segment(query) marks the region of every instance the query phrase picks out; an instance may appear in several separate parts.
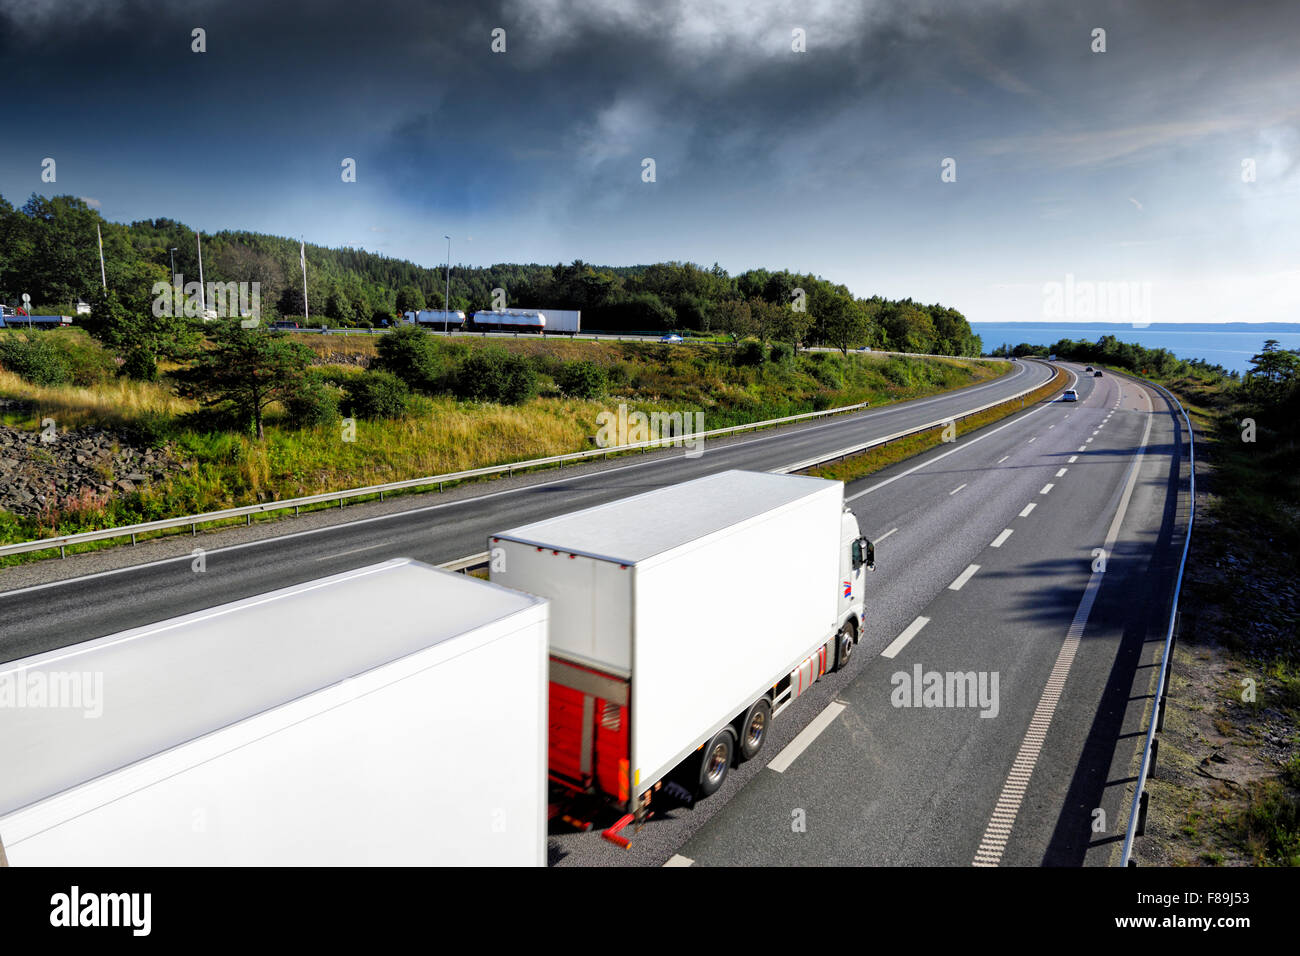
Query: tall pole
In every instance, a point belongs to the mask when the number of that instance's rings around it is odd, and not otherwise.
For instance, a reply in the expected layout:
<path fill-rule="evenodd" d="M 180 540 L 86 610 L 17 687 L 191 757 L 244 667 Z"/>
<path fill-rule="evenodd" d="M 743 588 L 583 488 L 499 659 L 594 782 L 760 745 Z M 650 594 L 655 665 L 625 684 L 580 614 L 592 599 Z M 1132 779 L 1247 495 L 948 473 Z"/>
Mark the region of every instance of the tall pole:
<path fill-rule="evenodd" d="M 175 280 L 174 251 L 177 251 L 176 247 L 171 247 L 169 251 L 170 251 L 171 263 L 171 273 L 172 281 L 174 284 Z"/>
<path fill-rule="evenodd" d="M 444 331 L 446 334 L 449 319 L 448 315 L 449 305 L 449 278 L 450 256 L 451 240 L 450 236 L 443 236 L 448 240 L 447 259 L 446 282 L 444 302 Z"/>
<path fill-rule="evenodd" d="M 203 282 L 204 283 L 202 262 L 201 243 L 201 236 L 196 229 L 196 238 L 198 253 L 198 266 L 200 277 L 199 282 L 200 286 L 201 318 L 206 322 L 206 305 Z"/>
<path fill-rule="evenodd" d="M 305 256 L 305 239 L 300 236 L 300 258 L 303 276 L 304 306 L 304 327 L 309 326 L 309 311 L 307 287 L 307 266 Z"/>
<path fill-rule="evenodd" d="M 97 222 L 97 234 L 99 250 L 99 254 L 101 267 L 101 276 L 102 286 L 106 292 L 106 275 L 104 261 L 102 241 L 102 235 L 99 224 Z"/>

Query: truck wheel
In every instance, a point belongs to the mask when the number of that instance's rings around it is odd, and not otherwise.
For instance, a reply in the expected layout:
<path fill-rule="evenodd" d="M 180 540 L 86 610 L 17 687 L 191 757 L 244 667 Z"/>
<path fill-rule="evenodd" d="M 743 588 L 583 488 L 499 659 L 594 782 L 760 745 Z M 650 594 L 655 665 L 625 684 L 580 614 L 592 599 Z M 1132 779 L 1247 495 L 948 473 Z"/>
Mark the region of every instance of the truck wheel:
<path fill-rule="evenodd" d="M 847 666 L 852 655 L 855 643 L 855 630 L 851 624 L 845 624 L 837 636 L 836 645 L 836 659 L 835 670 L 842 670 Z"/>
<path fill-rule="evenodd" d="M 727 776 L 734 753 L 734 739 L 730 729 L 726 728 L 719 732 L 703 749 L 701 754 L 698 793 L 701 798 L 712 795 L 721 787 Z"/>
<path fill-rule="evenodd" d="M 767 698 L 761 698 L 749 708 L 739 725 L 739 751 L 742 760 L 749 760 L 756 756 L 762 748 L 767 738 L 767 734 L 771 719 L 771 706 Z"/>

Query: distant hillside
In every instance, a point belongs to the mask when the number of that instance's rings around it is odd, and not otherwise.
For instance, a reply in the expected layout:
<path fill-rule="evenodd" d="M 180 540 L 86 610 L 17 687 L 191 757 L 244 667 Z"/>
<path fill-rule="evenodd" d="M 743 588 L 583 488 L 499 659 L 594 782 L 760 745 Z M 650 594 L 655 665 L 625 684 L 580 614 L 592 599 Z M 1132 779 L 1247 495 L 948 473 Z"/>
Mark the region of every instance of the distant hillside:
<path fill-rule="evenodd" d="M 614 330 L 719 332 L 848 348 L 863 346 L 956 355 L 979 355 L 980 341 L 961 312 L 946 307 L 878 297 L 855 298 L 845 286 L 816 276 L 756 268 L 733 277 L 721 268 L 674 262 L 624 267 L 596 266 L 577 261 L 569 265 L 499 264 L 484 268 L 454 266 L 450 281 L 450 306 L 468 311 L 492 307 L 492 289 L 504 288 L 509 306 L 582 309 L 584 328 Z M 0 300 L 10 304 L 26 291 L 35 303 L 70 309 L 77 298 L 92 300 L 101 286 L 95 227 L 102 229 L 108 285 L 133 310 L 147 309 L 153 283 L 167 280 L 173 247 L 177 272 L 194 281 L 199 273 L 194 230 L 169 218 L 123 224 L 108 222 L 77 197 L 33 197 L 19 209 L 0 197 Z M 370 252 L 307 245 L 310 314 L 343 325 L 369 325 L 412 308 L 443 307 L 444 272 Z M 299 241 L 237 230 L 203 235 L 204 281 L 259 282 L 264 311 L 301 316 L 303 309 Z"/>

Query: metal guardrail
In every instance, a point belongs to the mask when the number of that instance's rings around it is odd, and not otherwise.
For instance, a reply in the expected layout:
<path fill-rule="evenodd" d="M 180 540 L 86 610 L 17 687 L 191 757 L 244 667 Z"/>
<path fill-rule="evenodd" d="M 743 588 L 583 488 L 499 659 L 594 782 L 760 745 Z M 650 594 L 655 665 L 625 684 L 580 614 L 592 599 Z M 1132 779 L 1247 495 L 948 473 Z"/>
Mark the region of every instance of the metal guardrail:
<path fill-rule="evenodd" d="M 949 416 L 942 419 L 866 442 L 860 443 L 829 453 L 824 454 L 775 470 L 779 474 L 799 471 L 835 460 L 844 458 L 890 442 L 908 436 L 963 419 L 990 409 L 1022 398 L 1056 381 L 1056 372 L 1060 370 L 1055 368 L 1053 378 L 1047 382 L 1016 394 L 967 411 L 955 416 Z"/>
<path fill-rule="evenodd" d="M 1189 510 L 1183 550 L 1177 576 L 1161 664 L 1161 669 L 1125 835 L 1120 866 L 1136 866 L 1131 856 L 1135 837 L 1144 833 L 1148 798 L 1145 788 L 1149 776 L 1153 774 L 1158 745 L 1154 734 L 1162 728 L 1166 701 L 1166 689 L 1170 672 L 1179 600 L 1191 538 L 1195 512 L 1195 471 L 1194 434 L 1188 413 L 1176 396 L 1159 384 L 1139 378 L 1145 384 L 1152 385 L 1172 400 L 1182 414 L 1187 428 L 1189 453 Z"/>
<path fill-rule="evenodd" d="M 72 545 L 129 536 L 135 544 L 137 535 L 188 526 L 195 535 L 198 525 L 243 517 L 249 525 L 254 515 L 304 507 L 338 501 L 340 508 L 347 499 L 377 495 L 382 499 L 385 493 L 435 485 L 441 487 L 446 483 L 501 474 L 512 474 L 516 471 L 580 461 L 617 454 L 665 446 L 811 419 L 856 411 L 868 407 L 866 402 L 857 404 L 699 432 L 687 433 L 639 442 L 462 471 L 268 502 L 194 515 L 185 516 L 0 546 L 0 556 L 59 548 L 66 558 L 66 548 Z"/>
<path fill-rule="evenodd" d="M 435 485 L 441 490 L 445 483 L 501 474 L 513 475 L 516 471 L 580 461 L 651 448 L 678 445 L 687 440 L 697 440 L 856 411 L 868 407 L 868 402 L 768 420 L 615 446 L 451 473 L 275 501 L 205 513 L 40 539 L 0 546 L 0 557 L 58 548 L 62 557 L 66 557 L 66 548 L 78 544 L 129 536 L 135 545 L 138 535 L 190 526 L 192 535 L 196 534 L 198 525 L 244 517 L 250 526 L 254 515 L 292 509 L 297 513 L 304 507 L 337 501 L 341 508 L 346 499 L 378 495 L 382 501 L 385 493 Z M 1005 398 L 942 420 L 855 447 L 859 450 L 960 418 L 1024 396 L 1043 386 L 1036 386 Z M 814 460 L 813 464 L 847 454 L 851 451 L 838 451 Z M 785 471 L 811 466 L 803 463 Z"/>

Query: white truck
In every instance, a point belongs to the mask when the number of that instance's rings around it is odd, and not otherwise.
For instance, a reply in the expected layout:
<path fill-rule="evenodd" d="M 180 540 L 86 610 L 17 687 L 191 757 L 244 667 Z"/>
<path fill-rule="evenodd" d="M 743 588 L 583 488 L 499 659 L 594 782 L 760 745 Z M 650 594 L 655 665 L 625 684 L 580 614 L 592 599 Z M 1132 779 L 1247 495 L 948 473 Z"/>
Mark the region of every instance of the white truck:
<path fill-rule="evenodd" d="M 411 311 L 403 313 L 403 320 L 405 324 L 413 324 L 445 329 L 460 329 L 465 323 L 466 315 L 463 311 L 425 310 Z"/>
<path fill-rule="evenodd" d="M 546 841 L 547 604 L 539 598 L 399 558 L 0 666 L 0 694 L 10 696 L 0 711 L 0 841 L 11 865 L 544 865 Z"/>
<path fill-rule="evenodd" d="M 550 334 L 562 333 L 572 335 L 581 331 L 581 310 L 561 310 L 549 308 L 541 309 L 546 318 L 545 333 Z"/>
<path fill-rule="evenodd" d="M 734 761 L 755 756 L 768 738 L 769 721 L 831 668 L 845 665 L 862 633 L 865 568 L 874 567 L 874 550 L 843 501 L 843 483 L 802 476 L 729 471 L 494 534 L 488 539 L 492 581 L 550 600 L 550 781 L 573 794 L 598 794 L 611 800 L 627 814 L 614 829 L 648 813 L 653 797 L 669 779 L 703 797 L 719 789 Z"/>

